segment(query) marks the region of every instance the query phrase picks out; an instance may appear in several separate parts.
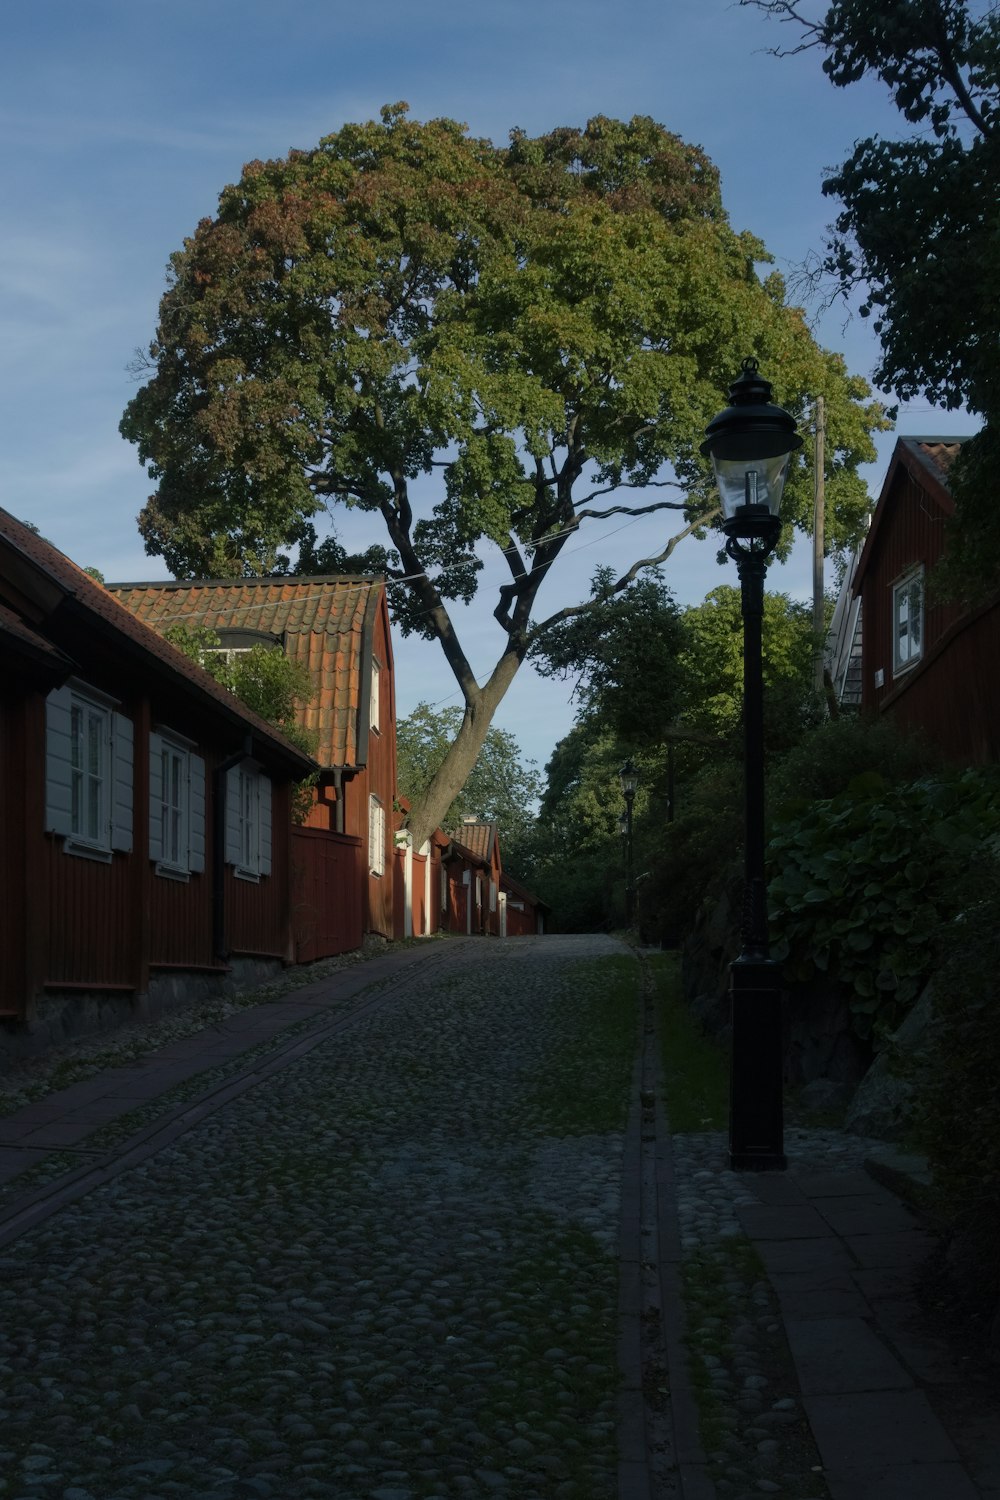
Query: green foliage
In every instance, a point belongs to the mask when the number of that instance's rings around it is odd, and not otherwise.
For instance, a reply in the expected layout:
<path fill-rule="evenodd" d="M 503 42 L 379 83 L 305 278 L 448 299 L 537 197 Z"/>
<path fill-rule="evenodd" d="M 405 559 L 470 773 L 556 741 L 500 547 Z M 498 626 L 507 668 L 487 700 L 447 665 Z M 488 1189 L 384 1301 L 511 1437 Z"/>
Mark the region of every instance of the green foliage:
<path fill-rule="evenodd" d="M 870 433 L 886 423 L 865 382 L 848 375 L 841 357 L 818 348 L 776 274 L 758 275 L 768 252 L 751 234 L 734 232 L 722 208 L 717 172 L 705 155 L 645 116 L 623 122 L 602 117 L 532 139 L 516 130 L 506 148 L 473 137 L 454 120 L 414 121 L 396 104 L 376 122 L 346 125 L 311 150 L 249 165 L 172 258 L 145 383 L 126 408 L 121 426 L 157 484 L 139 519 L 146 546 L 180 577 L 268 573 L 290 566 L 290 548 L 315 549 L 314 518 L 340 504 L 369 514 L 382 539 L 394 620 L 403 631 L 439 641 L 474 720 L 485 725 L 536 635 L 553 621 L 530 624 L 541 586 L 577 529 L 633 507 L 601 498 L 652 487 L 642 511 L 675 510 L 682 535 L 712 522 L 718 503 L 698 446 L 743 353 L 753 351 L 775 382 L 777 399 L 799 417 L 818 394 L 827 400 L 827 531 L 833 547 L 859 536 L 869 502 L 857 468 L 875 457 Z M 473 600 L 490 546 L 501 549 L 507 568 L 492 612 L 505 636 L 492 677 L 480 686 L 459 642 L 446 602 Z M 785 487 L 786 545 L 813 515 L 809 438 Z M 478 748 L 466 735 L 448 781 L 462 780 Z M 445 815 L 437 803 L 412 816 L 421 831 Z"/>
<path fill-rule="evenodd" d="M 150 380 L 129 404 L 121 427 L 159 483 L 139 521 L 148 546 L 180 574 L 269 572 L 323 504 L 338 502 L 382 513 L 394 545 L 414 545 L 443 597 L 469 599 L 476 589 L 478 538 L 535 546 L 554 526 L 576 525 L 570 490 L 590 460 L 601 487 L 648 484 L 670 463 L 683 486 L 677 508 L 712 509 L 698 442 L 732 375 L 736 342 L 753 349 L 777 379 L 779 399 L 797 411 L 820 391 L 827 395 L 830 535 L 840 541 L 856 536 L 865 506 L 856 465 L 873 457 L 868 430 L 882 422 L 863 382 L 848 377 L 839 358 L 816 348 L 798 311 L 786 307 L 780 277 L 759 281 L 755 267 L 768 257 L 758 240 L 733 232 L 722 209 L 717 173 L 705 156 L 645 117 L 625 123 L 598 116 L 583 130 L 561 130 L 533 139 L 515 131 L 509 149 L 472 138 L 454 121 L 413 122 L 400 104 L 383 109 L 381 122 L 345 126 L 313 149 L 250 165 L 171 260 L 170 281 L 149 355 Z M 441 464 L 443 483 L 430 517 L 413 521 L 407 484 Z M 796 525 L 806 523 L 808 478 L 803 458 L 790 476 L 785 502 Z M 427 630 L 403 605 L 406 628 Z M 554 459 L 562 483 L 540 466 Z"/>
<path fill-rule="evenodd" d="M 628 743 L 658 742 L 681 709 L 682 675 L 678 666 L 686 639 L 681 612 L 659 571 L 640 578 L 616 595 L 614 570 L 601 566 L 591 583 L 592 607 L 557 624 L 538 639 L 532 651 L 533 663 L 541 676 L 577 679 L 574 690 L 580 713 L 598 717 Z"/>
<path fill-rule="evenodd" d="M 950 410 L 963 405 L 985 418 L 986 428 L 951 476 L 958 509 L 950 531 L 947 579 L 950 590 L 974 595 L 995 590 L 1000 559 L 1000 515 L 989 501 L 1000 456 L 1000 384 L 997 380 L 996 349 L 1000 332 L 1000 262 L 996 207 L 1000 188 L 1000 10 L 966 0 L 835 0 L 820 23 L 807 22 L 792 0 L 740 0 L 802 24 L 807 44 L 822 48 L 824 71 L 838 88 L 875 76 L 884 84 L 908 129 L 895 141 L 883 135 L 858 140 L 849 159 L 827 177 L 823 191 L 841 201 L 824 267 L 839 292 L 849 295 L 863 288 L 862 316 L 871 316 L 883 350 L 875 382 L 905 400 L 921 397 Z"/>
<path fill-rule="evenodd" d="M 683 618 L 685 644 L 679 665 L 684 675 L 683 723 L 721 739 L 740 734 L 742 722 L 744 661 L 744 635 L 740 589 L 726 583 L 712 590 L 701 605 L 686 609 Z M 817 721 L 818 711 L 812 688 L 813 637 L 811 607 L 792 601 L 787 595 L 765 591 L 762 633 L 766 745 L 770 752 L 779 752 L 798 742 L 806 729 Z"/>
<path fill-rule="evenodd" d="M 858 714 L 846 713 L 818 725 L 771 764 L 767 790 L 769 809 L 774 820 L 792 816 L 816 800 L 832 798 L 846 790 L 856 779 L 874 772 L 892 786 L 909 783 L 942 769 L 941 753 L 921 735 L 899 730 L 888 716 L 873 720 Z"/>
<path fill-rule="evenodd" d="M 552 925 L 562 931 L 594 931 L 620 924 L 624 918 L 624 850 L 617 819 L 624 810 L 617 777 L 623 754 L 614 735 L 594 720 L 579 720 L 556 748 L 546 768 L 547 781 L 530 850 L 529 884 L 552 907 Z M 637 819 L 645 807 L 646 789 L 641 785 L 636 801 Z"/>
<path fill-rule="evenodd" d="M 1000 986 L 1000 873 L 995 856 L 975 862 L 963 884 L 967 900 L 960 912 L 939 934 L 933 993 L 934 1017 L 924 1053 L 917 1092 L 920 1142 L 933 1169 L 935 1198 L 941 1219 L 961 1240 L 961 1247 L 977 1297 L 986 1305 L 1000 1294 L 1000 1262 L 997 1257 L 996 1227 L 1000 1221 Z"/>
<path fill-rule="evenodd" d="M 505 871 L 518 878 L 526 845 L 536 820 L 534 808 L 544 788 L 534 762 L 522 763 L 520 750 L 514 735 L 493 725 L 464 787 L 447 812 L 441 826 L 452 831 L 466 813 L 497 824 Z M 423 701 L 397 725 L 397 761 L 399 790 L 410 800 L 419 799 L 444 760 L 461 722 L 462 710 L 455 706 L 436 711 Z"/>
<path fill-rule="evenodd" d="M 309 756 L 315 755 L 317 735 L 298 724 L 296 702 L 310 699 L 313 694 L 312 677 L 305 666 L 288 658 L 280 648 L 257 644 L 247 651 L 225 655 L 218 634 L 210 629 L 174 624 L 163 631 L 164 638 L 204 669 L 260 718 L 278 728 L 284 737 Z M 318 779 L 316 772 L 296 785 L 293 801 L 293 817 L 296 822 L 304 821 L 312 802 L 312 789 Z"/>
<path fill-rule="evenodd" d="M 835 797 L 815 802 L 780 826 L 769 844 L 769 859 L 774 873 L 769 890 L 771 925 L 777 937 L 773 955 L 784 961 L 786 978 L 797 982 L 822 973 L 849 988 L 853 1027 L 860 1037 L 881 1040 L 898 1025 L 930 973 L 937 929 L 951 917 L 956 879 L 989 839 L 1000 835 L 1000 787 L 995 778 L 974 771 L 896 787 L 871 771 Z"/>

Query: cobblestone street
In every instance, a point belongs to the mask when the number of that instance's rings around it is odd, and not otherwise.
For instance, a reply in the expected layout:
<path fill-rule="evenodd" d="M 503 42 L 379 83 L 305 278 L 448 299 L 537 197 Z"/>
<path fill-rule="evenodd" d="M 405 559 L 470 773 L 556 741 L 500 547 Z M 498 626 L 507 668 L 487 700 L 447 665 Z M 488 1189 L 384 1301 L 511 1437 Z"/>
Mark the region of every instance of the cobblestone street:
<path fill-rule="evenodd" d="M 634 962 L 609 938 L 563 938 L 482 943 L 442 965 L 415 965 L 380 1005 L 226 1104 L 163 1150 L 66 1206 L 0 1250 L 0 1493 L 8 1500 L 119 1500 L 323 1496 L 368 1500 L 484 1496 L 611 1500 L 616 1493 L 616 1329 L 622 1150 L 638 1012 L 617 1020 L 607 1012 L 611 978 L 634 973 Z"/>

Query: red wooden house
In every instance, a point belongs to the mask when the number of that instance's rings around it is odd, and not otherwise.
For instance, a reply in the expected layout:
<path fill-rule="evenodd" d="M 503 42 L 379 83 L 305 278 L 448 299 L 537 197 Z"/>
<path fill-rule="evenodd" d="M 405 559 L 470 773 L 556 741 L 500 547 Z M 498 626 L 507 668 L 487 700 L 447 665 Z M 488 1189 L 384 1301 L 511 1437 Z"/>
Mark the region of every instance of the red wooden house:
<path fill-rule="evenodd" d="M 1000 759 L 1000 685 L 996 665 L 1000 657 L 1000 597 L 973 610 L 935 598 L 932 573 L 944 550 L 946 522 L 955 510 L 947 474 L 961 443 L 955 439 L 900 438 L 897 444 L 851 586 L 861 608 L 861 708 L 876 714 L 889 713 L 899 725 L 925 732 L 951 759 L 967 765 Z"/>
<path fill-rule="evenodd" d="M 310 888 L 304 896 L 311 936 L 299 957 L 317 957 L 361 943 L 348 907 L 355 884 L 362 890 L 361 928 L 390 938 L 394 936 L 394 805 L 396 797 L 395 697 L 391 637 L 383 580 L 332 575 L 110 585 L 115 596 L 142 620 L 160 632 L 175 623 L 215 631 L 226 651 L 240 651 L 260 643 L 278 646 L 309 670 L 316 688 L 312 700 L 301 708 L 300 723 L 316 735 L 320 777 L 304 834 L 296 840 Z M 327 861 L 336 879 L 328 884 L 316 872 L 319 860 Z"/>
<path fill-rule="evenodd" d="M 0 626 L 5 666 L 0 720 L 0 1056 L 34 1049 L 64 1035 L 110 1025 L 145 1007 L 216 987 L 229 976 L 245 982 L 292 959 L 290 813 L 293 784 L 315 769 L 312 761 L 140 621 L 61 553 L 5 512 L 0 511 Z"/>
<path fill-rule="evenodd" d="M 502 932 L 501 865 L 499 839 L 496 824 L 467 817 L 453 835 L 447 856 L 449 887 L 449 930 L 476 934 L 501 936 Z"/>
<path fill-rule="evenodd" d="M 504 925 L 504 935 L 513 936 L 543 935 L 545 930 L 545 917 L 550 908 L 532 893 L 507 874 L 501 876 L 501 896 Z"/>

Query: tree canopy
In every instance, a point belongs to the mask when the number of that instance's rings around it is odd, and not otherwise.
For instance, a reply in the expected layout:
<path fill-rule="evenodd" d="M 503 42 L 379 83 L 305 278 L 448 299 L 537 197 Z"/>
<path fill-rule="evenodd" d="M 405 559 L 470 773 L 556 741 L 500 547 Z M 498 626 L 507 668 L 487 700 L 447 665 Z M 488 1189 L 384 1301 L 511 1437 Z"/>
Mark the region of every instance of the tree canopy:
<path fill-rule="evenodd" d="M 297 547 L 316 548 L 316 522 L 338 505 L 369 514 L 381 526 L 392 610 L 399 628 L 439 641 L 465 702 L 455 744 L 410 820 L 415 835 L 427 836 L 467 777 L 497 706 L 536 636 L 568 612 L 536 618 L 541 585 L 578 528 L 619 514 L 672 516 L 657 557 L 638 560 L 617 587 L 715 520 L 716 501 L 698 445 L 744 355 L 753 352 L 775 384 L 775 397 L 800 417 L 817 394 L 826 397 L 828 534 L 834 547 L 857 537 L 868 503 L 857 465 L 874 459 L 870 432 L 885 423 L 864 382 L 847 374 L 842 358 L 817 347 L 757 238 L 732 230 L 722 206 L 718 174 L 706 155 L 644 116 L 625 123 L 601 117 L 533 139 L 517 129 L 501 148 L 448 119 L 416 122 L 397 104 L 372 123 L 347 125 L 311 150 L 248 166 L 172 259 L 144 384 L 127 407 L 121 426 L 158 485 L 139 518 L 148 551 L 162 555 L 176 575 L 261 573 L 289 567 Z M 501 634 L 495 668 L 480 684 L 461 644 L 447 604 L 475 597 L 486 550 L 502 556 L 507 574 L 492 603 Z M 812 507 L 808 441 L 789 476 L 784 507 L 793 525 L 806 525 Z"/>
<path fill-rule="evenodd" d="M 833 84 L 844 88 L 871 74 L 885 85 L 908 128 L 897 141 L 876 136 L 857 141 L 848 160 L 828 175 L 822 190 L 842 204 L 827 247 L 824 268 L 841 294 L 860 293 L 862 316 L 871 316 L 883 350 L 875 381 L 905 400 L 919 395 L 948 410 L 964 405 L 986 421 L 981 434 L 966 446 L 952 476 L 959 505 L 949 546 L 951 579 L 972 593 L 996 586 L 1000 562 L 1000 523 L 992 497 L 1000 454 L 1000 377 L 997 366 L 1000 320 L 1000 17 L 997 7 L 968 0 L 838 0 L 822 9 L 822 18 L 795 0 L 742 0 L 798 27 L 799 43 L 786 51 L 817 47 L 823 52 L 823 68 Z"/>

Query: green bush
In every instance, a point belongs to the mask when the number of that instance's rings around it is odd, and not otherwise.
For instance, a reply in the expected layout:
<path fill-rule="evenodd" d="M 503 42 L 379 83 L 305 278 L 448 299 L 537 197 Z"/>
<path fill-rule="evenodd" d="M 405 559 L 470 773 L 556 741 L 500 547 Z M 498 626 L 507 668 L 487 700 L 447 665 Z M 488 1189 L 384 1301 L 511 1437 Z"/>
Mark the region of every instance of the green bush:
<path fill-rule="evenodd" d="M 997 1227 L 1000 1223 L 1000 911 L 1000 873 L 995 856 L 973 864 L 964 883 L 970 895 L 969 905 L 939 936 L 933 991 L 934 1018 L 918 1075 L 918 1132 L 932 1168 L 940 1217 L 959 1238 L 976 1302 L 989 1307 L 1000 1294 L 1000 1258 L 997 1253 Z"/>
<path fill-rule="evenodd" d="M 897 729 L 889 719 L 872 720 L 857 714 L 846 714 L 822 724 L 804 737 L 774 765 L 768 779 L 768 805 L 776 819 L 785 817 L 815 800 L 831 798 L 842 792 L 858 777 L 873 771 L 895 786 L 911 782 L 942 768 L 940 752 L 921 736 Z"/>
<path fill-rule="evenodd" d="M 853 1028 L 860 1037 L 881 1040 L 900 1023 L 932 969 L 938 930 L 957 915 L 962 876 L 968 864 L 1000 830 L 1000 786 L 995 775 L 969 770 L 901 786 L 890 785 L 876 772 L 861 775 L 836 797 L 816 801 L 778 827 L 768 849 L 773 874 L 769 891 L 775 957 L 784 961 L 786 978 L 792 982 L 813 980 L 818 970 L 849 989 Z"/>

